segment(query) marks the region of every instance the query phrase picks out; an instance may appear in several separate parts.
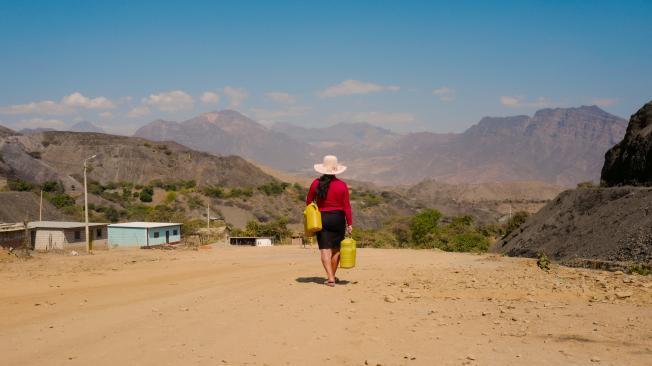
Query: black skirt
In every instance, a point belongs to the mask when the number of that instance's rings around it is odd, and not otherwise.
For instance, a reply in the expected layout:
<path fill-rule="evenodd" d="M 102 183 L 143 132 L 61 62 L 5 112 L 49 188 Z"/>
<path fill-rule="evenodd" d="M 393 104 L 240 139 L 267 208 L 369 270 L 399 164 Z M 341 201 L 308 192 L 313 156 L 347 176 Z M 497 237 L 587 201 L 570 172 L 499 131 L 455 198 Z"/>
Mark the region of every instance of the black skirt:
<path fill-rule="evenodd" d="M 346 226 L 346 221 L 344 211 L 326 211 L 321 212 L 322 224 L 322 230 L 316 233 L 319 249 L 339 249 L 343 239 L 344 241 Z"/>

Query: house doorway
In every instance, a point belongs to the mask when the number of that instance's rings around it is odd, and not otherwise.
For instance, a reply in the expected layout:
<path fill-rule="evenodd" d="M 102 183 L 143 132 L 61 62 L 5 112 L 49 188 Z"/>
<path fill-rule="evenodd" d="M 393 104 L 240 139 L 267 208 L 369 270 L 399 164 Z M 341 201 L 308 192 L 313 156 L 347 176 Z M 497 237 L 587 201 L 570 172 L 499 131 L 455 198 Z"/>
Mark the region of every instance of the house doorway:
<path fill-rule="evenodd" d="M 170 232 L 168 231 L 166 231 L 166 244 L 169 244 L 169 238 L 170 240 L 169 236 L 170 238 Z"/>

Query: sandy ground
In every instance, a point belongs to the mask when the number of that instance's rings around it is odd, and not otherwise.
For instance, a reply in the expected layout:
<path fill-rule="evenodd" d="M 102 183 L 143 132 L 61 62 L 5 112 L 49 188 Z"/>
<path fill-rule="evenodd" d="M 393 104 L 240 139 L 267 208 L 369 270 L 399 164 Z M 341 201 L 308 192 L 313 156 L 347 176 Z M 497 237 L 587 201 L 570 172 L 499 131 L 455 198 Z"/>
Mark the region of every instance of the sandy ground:
<path fill-rule="evenodd" d="M 357 269 L 339 271 L 343 283 L 332 289 L 323 285 L 317 250 L 294 247 L 252 248 L 214 248 L 196 251 L 130 250 L 99 252 L 92 256 L 40 255 L 25 261 L 0 256 L 0 364 L 8 365 L 442 365 L 652 365 L 652 278 L 560 267 L 544 273 L 533 261 L 488 255 L 453 254 L 432 251 L 359 249 Z"/>

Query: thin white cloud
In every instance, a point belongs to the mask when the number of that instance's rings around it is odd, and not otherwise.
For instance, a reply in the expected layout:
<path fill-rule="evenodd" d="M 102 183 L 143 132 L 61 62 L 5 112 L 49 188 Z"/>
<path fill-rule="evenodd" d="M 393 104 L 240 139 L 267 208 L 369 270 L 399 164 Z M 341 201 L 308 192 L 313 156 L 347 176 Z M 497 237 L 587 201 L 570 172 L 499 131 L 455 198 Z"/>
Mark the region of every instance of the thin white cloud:
<path fill-rule="evenodd" d="M 296 103 L 297 98 L 294 96 L 288 93 L 279 91 L 275 91 L 273 92 L 269 92 L 265 94 L 267 98 L 268 98 L 278 103 L 285 104 L 292 104 Z"/>
<path fill-rule="evenodd" d="M 249 95 L 245 88 L 238 88 L 229 86 L 225 86 L 223 90 L 224 94 L 229 98 L 229 108 L 236 108 L 240 106 Z"/>
<path fill-rule="evenodd" d="M 78 92 L 75 92 L 71 94 L 62 98 L 62 104 L 72 107 L 76 107 L 88 109 L 110 109 L 115 108 L 115 104 L 112 101 L 105 97 L 99 96 L 101 97 L 91 98 L 87 97 Z"/>
<path fill-rule="evenodd" d="M 319 93 L 319 97 L 326 98 L 359 94 L 364 94 L 375 93 L 385 91 L 396 91 L 400 90 L 400 86 L 382 85 L 371 82 L 364 82 L 362 81 L 349 79 L 337 84 L 328 87 Z"/>
<path fill-rule="evenodd" d="M 103 118 L 109 118 L 113 117 L 113 113 L 108 111 L 106 111 L 99 114 L 99 116 Z"/>
<path fill-rule="evenodd" d="M 142 103 L 145 105 L 156 108 L 161 111 L 166 112 L 176 112 L 181 110 L 190 109 L 193 107 L 194 103 L 192 96 L 185 92 L 180 90 L 176 90 L 174 91 L 162 92 L 158 94 L 152 94 L 145 98 L 142 98 Z"/>
<path fill-rule="evenodd" d="M 0 114 L 15 115 L 26 115 L 30 114 L 43 115 L 62 115 L 74 113 L 74 109 L 69 107 L 70 106 L 63 105 L 53 101 L 42 101 L 36 102 L 0 107 Z"/>
<path fill-rule="evenodd" d="M 201 101 L 206 104 L 216 104 L 220 101 L 220 97 L 217 93 L 209 91 L 205 91 L 200 98 Z"/>
<path fill-rule="evenodd" d="M 596 98 L 591 101 L 591 105 L 592 104 L 603 107 L 610 106 L 617 104 L 620 100 L 617 98 Z"/>
<path fill-rule="evenodd" d="M 511 108 L 540 108 L 547 107 L 551 105 L 551 103 L 548 98 L 540 97 L 532 101 L 528 101 L 524 98 L 520 96 L 500 96 L 500 103 L 504 106 Z"/>
<path fill-rule="evenodd" d="M 142 105 L 132 108 L 127 114 L 128 117 L 133 118 L 137 118 L 146 116 L 150 114 L 151 113 L 150 108 L 144 105 Z"/>
<path fill-rule="evenodd" d="M 15 115 L 62 115 L 73 114 L 79 109 L 110 109 L 115 108 L 115 104 L 110 99 L 103 97 L 90 98 L 85 96 L 78 92 L 73 93 L 63 97 L 60 102 L 48 100 L 8 106 L 0 107 L 0 114 Z"/>
<path fill-rule="evenodd" d="M 453 101 L 455 98 L 455 90 L 445 86 L 442 87 L 438 88 L 437 88 L 432 91 L 432 94 L 438 96 L 441 101 L 448 102 Z"/>
<path fill-rule="evenodd" d="M 12 126 L 17 129 L 28 128 L 42 128 L 65 129 L 66 125 L 64 121 L 57 119 L 48 119 L 34 118 L 32 119 L 27 119 L 18 121 L 13 123 Z"/>
<path fill-rule="evenodd" d="M 367 112 L 343 113 L 334 115 L 327 119 L 329 123 L 349 122 L 369 123 L 379 125 L 401 125 L 414 123 L 416 121 L 416 117 L 412 113 L 402 112 L 386 112 L 371 111 Z"/>

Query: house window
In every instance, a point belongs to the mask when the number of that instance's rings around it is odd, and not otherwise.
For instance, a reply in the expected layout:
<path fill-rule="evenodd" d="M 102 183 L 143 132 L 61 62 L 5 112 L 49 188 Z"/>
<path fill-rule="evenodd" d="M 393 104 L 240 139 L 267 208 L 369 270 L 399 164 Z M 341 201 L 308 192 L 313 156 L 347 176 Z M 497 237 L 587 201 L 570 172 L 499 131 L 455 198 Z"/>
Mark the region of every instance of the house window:
<path fill-rule="evenodd" d="M 78 230 L 74 232 L 74 236 L 75 240 L 81 240 L 81 231 Z"/>
<path fill-rule="evenodd" d="M 159 238 L 159 232 L 154 232 L 154 236 L 152 237 L 156 238 Z"/>
<path fill-rule="evenodd" d="M 177 229 L 173 229 L 173 235 L 178 235 L 178 230 Z"/>
<path fill-rule="evenodd" d="M 96 238 L 102 238 L 102 230 L 103 229 L 100 228 L 96 229 Z"/>

